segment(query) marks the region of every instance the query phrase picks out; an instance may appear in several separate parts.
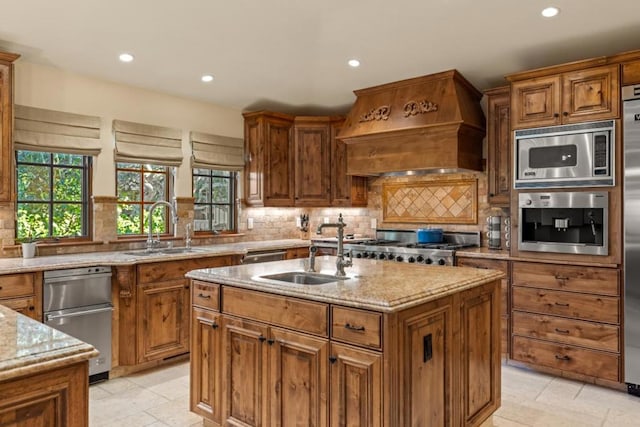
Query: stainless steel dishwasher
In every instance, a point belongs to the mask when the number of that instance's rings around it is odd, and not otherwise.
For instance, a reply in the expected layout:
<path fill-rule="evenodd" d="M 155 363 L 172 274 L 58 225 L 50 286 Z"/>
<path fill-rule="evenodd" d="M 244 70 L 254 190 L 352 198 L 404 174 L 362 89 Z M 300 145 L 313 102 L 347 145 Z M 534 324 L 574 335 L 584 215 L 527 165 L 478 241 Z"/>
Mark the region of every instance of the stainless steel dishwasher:
<path fill-rule="evenodd" d="M 99 266 L 62 270 L 44 271 L 43 311 L 45 324 L 92 345 L 101 353 L 89 361 L 89 381 L 94 382 L 109 378 L 108 374 L 111 367 L 111 326 L 113 306 L 111 296 L 111 268 Z"/>

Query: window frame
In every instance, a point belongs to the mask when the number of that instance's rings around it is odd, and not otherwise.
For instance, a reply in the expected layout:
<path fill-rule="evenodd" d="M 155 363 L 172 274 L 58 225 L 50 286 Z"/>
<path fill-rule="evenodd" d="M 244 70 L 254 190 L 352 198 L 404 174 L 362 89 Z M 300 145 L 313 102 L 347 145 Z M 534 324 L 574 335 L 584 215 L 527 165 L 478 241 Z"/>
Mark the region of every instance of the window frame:
<path fill-rule="evenodd" d="M 25 237 L 18 237 L 18 221 L 17 216 L 19 204 L 44 203 L 48 204 L 49 220 L 48 224 L 49 234 L 44 237 L 33 237 L 38 241 L 44 243 L 63 243 L 86 242 L 92 241 L 93 222 L 92 205 L 92 200 L 93 156 L 83 154 L 59 152 L 55 151 L 40 151 L 24 149 L 15 149 L 14 153 L 15 169 L 14 173 L 15 185 L 15 206 L 14 211 L 16 212 L 15 231 L 15 238 L 16 242 L 24 241 Z M 18 172 L 21 165 L 41 167 L 47 167 L 49 170 L 49 201 L 40 201 L 20 200 L 18 189 Z M 82 212 L 82 236 L 53 236 L 53 209 L 56 204 L 76 204 L 81 206 Z M 82 172 L 82 196 L 80 202 L 68 201 L 54 201 L 54 169 L 80 169 Z M 72 154 L 82 157 L 82 165 L 55 165 L 53 159 L 55 154 Z M 44 163 L 19 161 L 19 152 L 34 152 L 45 153 L 49 155 L 49 163 Z"/>
<path fill-rule="evenodd" d="M 210 220 L 211 230 L 195 230 L 195 223 L 194 226 L 194 234 L 202 237 L 206 236 L 238 234 L 238 212 L 236 200 L 237 200 L 239 172 L 235 171 L 203 167 L 191 168 L 192 174 L 192 191 L 194 211 L 194 222 L 195 220 L 195 212 L 198 205 L 209 206 L 212 213 L 214 206 L 229 206 L 230 211 L 231 227 L 226 230 L 213 230 L 213 214 Z M 221 178 L 228 179 L 229 183 L 229 202 L 225 203 L 213 202 L 213 178 Z M 207 177 L 210 181 L 210 188 L 212 197 L 210 202 L 197 202 L 194 192 L 195 190 L 195 181 L 196 177 Z M 207 170 L 211 173 L 207 175 L 196 173 L 197 169 L 203 170 Z M 228 175 L 214 174 L 217 172 L 225 172 L 230 174 Z"/>
<path fill-rule="evenodd" d="M 151 206 L 158 201 L 145 202 L 144 197 L 144 188 L 143 186 L 145 173 L 153 173 L 165 175 L 165 192 L 163 200 L 167 201 L 171 201 L 171 195 L 173 192 L 173 178 L 175 174 L 171 166 L 162 165 L 149 162 L 139 163 L 123 161 L 115 161 L 115 167 L 116 209 L 121 205 L 139 205 L 141 214 L 140 218 L 141 222 L 140 227 L 141 232 L 136 234 L 130 233 L 122 234 L 118 232 L 117 217 L 116 218 L 116 235 L 119 240 L 124 240 L 139 239 L 148 235 L 148 229 L 145 228 L 144 213 L 145 206 Z M 119 197 L 118 175 L 120 171 L 129 172 L 139 172 L 140 183 L 141 183 L 139 190 L 140 194 L 140 201 L 122 201 Z M 172 236 L 172 227 L 173 225 L 171 215 L 167 207 L 163 206 L 165 217 L 165 231 L 157 234 L 161 237 L 165 237 Z M 144 166 L 160 167 L 165 171 L 146 170 Z M 119 167 L 120 164 L 135 165 L 141 166 L 135 169 L 127 167 Z"/>

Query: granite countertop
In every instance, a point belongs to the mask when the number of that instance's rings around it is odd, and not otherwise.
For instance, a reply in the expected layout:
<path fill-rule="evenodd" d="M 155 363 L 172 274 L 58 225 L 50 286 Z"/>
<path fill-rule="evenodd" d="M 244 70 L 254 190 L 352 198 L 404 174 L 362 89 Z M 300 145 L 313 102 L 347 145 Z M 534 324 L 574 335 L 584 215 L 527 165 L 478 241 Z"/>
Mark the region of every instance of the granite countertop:
<path fill-rule="evenodd" d="M 284 239 L 280 240 L 257 241 L 203 246 L 194 246 L 190 252 L 169 254 L 160 252 L 152 255 L 135 255 L 145 250 L 129 251 L 95 252 L 48 256 L 37 256 L 31 259 L 17 258 L 0 258 L 0 274 L 6 274 L 91 266 L 100 265 L 126 265 L 174 260 L 200 258 L 212 256 L 243 255 L 248 252 L 309 246 L 311 241 L 298 239 Z"/>
<path fill-rule="evenodd" d="M 509 250 L 505 249 L 490 249 L 486 247 L 479 247 L 477 248 L 465 248 L 457 250 L 455 253 L 457 257 L 463 257 L 484 258 L 489 259 L 510 260 L 510 254 Z"/>
<path fill-rule="evenodd" d="M 99 354 L 92 346 L 52 328 L 0 305 L 0 381 L 11 379 L 40 372 L 44 370 L 60 367 L 86 360 Z"/>
<path fill-rule="evenodd" d="M 431 266 L 371 260 L 354 259 L 352 267 L 345 268 L 349 279 L 318 285 L 309 285 L 289 283 L 260 278 L 260 276 L 289 271 L 303 271 L 307 259 L 297 259 L 256 264 L 195 270 L 186 275 L 190 278 L 249 289 L 337 304 L 386 312 L 393 312 L 413 306 L 486 283 L 504 276 L 501 272 L 494 270 L 461 267 Z M 336 257 L 323 256 L 316 259 L 316 272 L 332 275 L 336 272 Z"/>

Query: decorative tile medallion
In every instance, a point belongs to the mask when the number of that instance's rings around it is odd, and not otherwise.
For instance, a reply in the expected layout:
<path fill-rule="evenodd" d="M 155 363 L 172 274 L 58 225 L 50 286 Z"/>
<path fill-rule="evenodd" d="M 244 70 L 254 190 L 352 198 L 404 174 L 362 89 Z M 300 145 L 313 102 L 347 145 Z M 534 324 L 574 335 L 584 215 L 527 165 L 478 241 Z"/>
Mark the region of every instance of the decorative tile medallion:
<path fill-rule="evenodd" d="M 439 180 L 408 183 L 383 183 L 383 222 L 400 222 L 477 224 L 477 179 L 457 179 L 455 180 Z"/>

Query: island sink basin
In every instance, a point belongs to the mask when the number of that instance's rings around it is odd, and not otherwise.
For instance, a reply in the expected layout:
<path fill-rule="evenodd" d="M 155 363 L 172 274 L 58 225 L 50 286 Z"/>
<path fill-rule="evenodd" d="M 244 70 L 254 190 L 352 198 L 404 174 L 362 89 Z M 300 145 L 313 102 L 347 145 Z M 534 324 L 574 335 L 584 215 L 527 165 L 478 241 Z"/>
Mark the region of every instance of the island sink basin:
<path fill-rule="evenodd" d="M 180 247 L 175 248 L 169 248 L 155 249 L 151 251 L 143 250 L 123 252 L 128 255 L 141 256 L 149 256 L 165 254 L 173 254 L 194 253 L 200 251 L 193 248 Z"/>
<path fill-rule="evenodd" d="M 313 273 L 296 271 L 291 272 L 287 272 L 275 274 L 260 276 L 261 278 L 266 279 L 298 284 L 313 285 L 319 285 L 339 281 L 335 276 L 317 273 Z"/>

